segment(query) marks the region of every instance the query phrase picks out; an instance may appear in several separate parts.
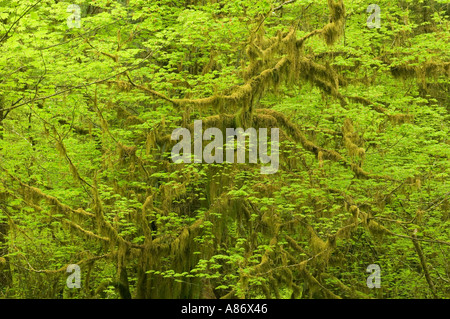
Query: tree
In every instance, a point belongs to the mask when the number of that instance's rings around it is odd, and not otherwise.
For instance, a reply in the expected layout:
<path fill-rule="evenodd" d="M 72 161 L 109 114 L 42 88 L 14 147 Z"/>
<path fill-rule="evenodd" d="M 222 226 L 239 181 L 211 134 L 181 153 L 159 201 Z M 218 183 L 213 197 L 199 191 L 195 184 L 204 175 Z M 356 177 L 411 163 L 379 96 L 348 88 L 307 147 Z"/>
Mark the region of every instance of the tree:
<path fill-rule="evenodd" d="M 0 291 L 5 297 L 124 298 L 367 298 L 449 297 L 449 228 L 448 199 L 449 145 L 448 141 L 450 52 L 448 41 L 449 5 L 444 1 L 380 1 L 381 28 L 367 28 L 369 1 L 197 1 L 171 1 L 113 0 L 76 1 L 81 9 L 81 28 L 68 28 L 68 2 L 48 0 L 26 1 L 1 1 L 0 68 L 0 157 Z M 260 175 L 260 164 L 173 163 L 169 154 L 176 141 L 171 140 L 171 132 L 179 126 L 192 130 L 194 120 L 202 119 L 204 128 L 280 128 L 280 168 L 275 175 Z M 65 287 L 67 265 L 77 263 L 82 269 L 82 289 L 76 292 Z M 366 285 L 368 265 L 380 264 L 383 288 L 370 290 Z"/>

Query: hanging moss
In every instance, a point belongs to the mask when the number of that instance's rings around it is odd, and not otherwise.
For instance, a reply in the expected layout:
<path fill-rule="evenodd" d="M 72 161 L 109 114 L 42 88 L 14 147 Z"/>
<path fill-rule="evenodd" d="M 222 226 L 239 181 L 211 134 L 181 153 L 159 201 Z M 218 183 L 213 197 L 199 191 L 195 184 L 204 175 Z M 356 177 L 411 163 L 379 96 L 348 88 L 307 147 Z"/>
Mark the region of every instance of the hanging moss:
<path fill-rule="evenodd" d="M 343 33 L 344 20 L 345 16 L 345 10 L 344 5 L 342 0 L 335 1 L 333 0 L 328 0 L 328 4 L 330 11 L 330 22 L 322 29 L 322 33 L 327 44 L 332 45 L 340 38 Z"/>
<path fill-rule="evenodd" d="M 358 135 L 354 132 L 354 128 L 351 120 L 347 118 L 344 122 L 344 125 L 342 129 L 344 142 L 344 145 L 348 152 L 349 156 L 354 157 L 358 157 L 362 160 L 364 160 L 365 156 L 365 150 L 361 147 L 360 147 L 355 143 L 360 140 L 359 139 Z"/>
<path fill-rule="evenodd" d="M 316 145 L 307 139 L 303 133 L 292 123 L 287 119 L 285 115 L 274 110 L 270 109 L 258 109 L 256 111 L 259 117 L 259 113 L 263 113 L 271 116 L 277 120 L 279 126 L 281 126 L 289 135 L 294 141 L 298 142 L 307 150 L 313 153 L 317 156 L 319 151 L 322 151 L 323 155 L 322 154 L 323 159 L 329 159 L 334 161 L 343 163 L 353 171 L 358 178 L 370 178 L 392 180 L 392 177 L 386 176 L 378 176 L 367 172 L 363 170 L 360 166 L 355 164 L 348 161 L 338 153 L 333 150 L 328 150 L 320 147 Z"/>
<path fill-rule="evenodd" d="M 136 159 L 136 155 L 137 147 L 135 146 L 130 146 L 120 145 L 119 148 L 119 157 L 120 161 L 122 164 L 135 161 Z"/>
<path fill-rule="evenodd" d="M 326 243 L 319 237 L 317 235 L 312 227 L 308 225 L 307 228 L 309 232 L 310 236 L 310 239 L 309 237 L 311 247 L 314 254 L 317 254 L 323 251 L 326 247 Z"/>

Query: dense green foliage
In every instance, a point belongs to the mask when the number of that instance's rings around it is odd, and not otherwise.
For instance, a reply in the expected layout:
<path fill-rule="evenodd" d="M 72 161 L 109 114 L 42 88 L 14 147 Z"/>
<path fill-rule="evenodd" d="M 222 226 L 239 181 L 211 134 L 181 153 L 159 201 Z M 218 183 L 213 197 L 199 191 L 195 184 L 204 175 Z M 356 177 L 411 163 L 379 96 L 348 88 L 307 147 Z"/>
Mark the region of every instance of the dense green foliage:
<path fill-rule="evenodd" d="M 0 298 L 450 298 L 450 178 L 449 112 L 450 108 L 450 7 L 447 0 L 376 0 L 381 9 L 381 28 L 367 28 L 367 7 L 373 0 L 216 1 L 72 0 L 0 0 Z M 171 132 L 178 127 L 191 127 L 195 119 L 201 119 L 206 127 L 280 128 L 280 168 L 275 175 L 260 175 L 260 164 L 176 164 L 171 161 Z M 66 268 L 70 264 L 80 264 L 82 289 L 68 289 Z M 377 263 L 381 268 L 381 288 L 369 289 L 366 284 L 368 265 Z M 81 7 L 81 28 L 69 28 L 67 7 L 73 3 Z"/>

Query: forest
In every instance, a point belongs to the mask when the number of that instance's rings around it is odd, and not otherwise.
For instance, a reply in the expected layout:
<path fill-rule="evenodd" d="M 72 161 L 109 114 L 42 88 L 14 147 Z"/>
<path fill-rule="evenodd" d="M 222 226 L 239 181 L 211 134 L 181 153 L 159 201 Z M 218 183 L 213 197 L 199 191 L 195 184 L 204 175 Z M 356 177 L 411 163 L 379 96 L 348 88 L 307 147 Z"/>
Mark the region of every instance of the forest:
<path fill-rule="evenodd" d="M 450 1 L 439 0 L 0 0 L 0 299 L 450 299 Z"/>

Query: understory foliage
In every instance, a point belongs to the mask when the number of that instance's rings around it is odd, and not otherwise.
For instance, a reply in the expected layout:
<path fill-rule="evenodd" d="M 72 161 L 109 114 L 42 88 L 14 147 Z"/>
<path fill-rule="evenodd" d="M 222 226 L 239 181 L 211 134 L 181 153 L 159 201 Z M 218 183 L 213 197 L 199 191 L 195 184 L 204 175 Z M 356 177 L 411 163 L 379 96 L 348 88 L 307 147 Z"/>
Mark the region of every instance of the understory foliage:
<path fill-rule="evenodd" d="M 449 141 L 450 82 L 449 5 L 447 0 L 380 0 L 381 28 L 367 28 L 369 0 L 228 1 L 58 0 L 0 0 L 0 249 L 0 298 L 450 298 Z M 280 166 L 277 174 L 260 175 L 261 164 L 172 163 L 170 152 L 176 142 L 169 137 L 178 126 L 193 130 L 193 121 L 202 119 L 204 128 L 280 128 Z M 80 265 L 82 289 L 69 289 L 66 285 L 68 264 Z M 368 289 L 366 268 L 373 263 L 381 267 L 381 288 Z M 68 5 L 77 3 L 81 9 L 81 28 L 67 28 Z"/>

